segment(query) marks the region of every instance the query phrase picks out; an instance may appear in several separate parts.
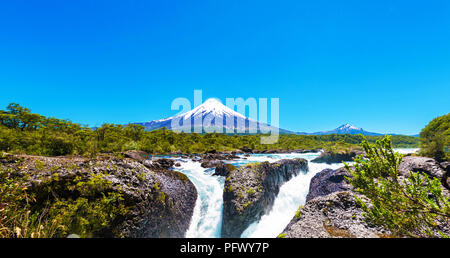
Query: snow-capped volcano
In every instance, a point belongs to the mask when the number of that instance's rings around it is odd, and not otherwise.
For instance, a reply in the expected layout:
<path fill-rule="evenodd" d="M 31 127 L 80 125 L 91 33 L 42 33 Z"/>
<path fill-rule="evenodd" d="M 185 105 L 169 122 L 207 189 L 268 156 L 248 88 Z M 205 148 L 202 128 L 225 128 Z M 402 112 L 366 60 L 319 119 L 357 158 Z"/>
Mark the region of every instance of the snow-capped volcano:
<path fill-rule="evenodd" d="M 205 117 L 209 115 L 215 117 L 235 117 L 243 119 L 247 119 L 246 117 L 239 113 L 229 108 L 222 104 L 218 99 L 210 98 L 200 105 L 192 110 L 180 115 L 178 115 L 184 119 L 187 119 L 191 117 L 196 118 Z M 171 120 L 177 116 L 170 118 Z"/>
<path fill-rule="evenodd" d="M 336 130 L 344 132 L 349 132 L 353 130 L 356 130 L 361 131 L 362 129 L 363 128 L 356 127 L 352 125 L 347 123 L 348 124 L 345 124 L 335 129 Z"/>
<path fill-rule="evenodd" d="M 363 128 L 356 127 L 350 124 L 346 123 L 347 124 L 342 125 L 337 128 L 333 130 L 328 131 L 324 131 L 313 133 L 311 134 L 318 135 L 337 134 L 356 134 L 369 135 L 378 136 L 383 134 L 368 132 L 362 129 Z"/>
<path fill-rule="evenodd" d="M 222 104 L 218 99 L 210 98 L 202 104 L 187 112 L 164 119 L 151 121 L 144 123 L 136 123 L 145 127 L 149 131 L 165 127 L 176 131 L 193 132 L 208 132 L 231 133 L 260 133 L 262 129 L 263 132 L 274 131 L 274 129 L 278 129 L 280 133 L 292 133 L 292 132 L 274 127 L 249 118 Z"/>

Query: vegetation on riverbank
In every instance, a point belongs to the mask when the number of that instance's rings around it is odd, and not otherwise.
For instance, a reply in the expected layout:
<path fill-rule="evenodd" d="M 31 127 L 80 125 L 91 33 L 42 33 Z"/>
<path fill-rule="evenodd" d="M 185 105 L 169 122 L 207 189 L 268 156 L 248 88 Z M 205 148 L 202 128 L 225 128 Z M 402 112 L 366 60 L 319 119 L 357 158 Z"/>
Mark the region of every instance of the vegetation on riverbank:
<path fill-rule="evenodd" d="M 121 191 L 112 187 L 112 183 L 105 179 L 106 174 L 100 173 L 87 175 L 82 173 L 66 174 L 62 177 L 61 171 L 80 171 L 79 167 L 71 163 L 54 165 L 38 159 L 29 159 L 27 163 L 23 158 L 3 155 L 0 159 L 0 238 L 38 238 L 65 237 L 71 233 L 83 237 L 92 237 L 94 232 L 99 232 L 108 227 L 116 218 L 125 216 L 128 212 Z"/>
<path fill-rule="evenodd" d="M 411 172 L 407 175 L 401 175 L 399 168 L 403 155 L 393 151 L 390 138 L 389 135 L 373 144 L 363 140 L 362 146 L 365 152 L 365 156 L 361 155 L 356 158 L 351 168 L 347 163 L 344 168 L 352 175 L 346 178 L 357 192 L 364 195 L 370 199 L 370 206 L 357 196 L 354 196 L 365 212 L 366 219 L 371 223 L 385 227 L 398 236 L 421 237 L 433 237 L 446 236 L 440 231 L 450 222 L 450 204 L 449 199 L 443 192 L 443 186 L 438 178 L 433 178 L 422 172 Z"/>
<path fill-rule="evenodd" d="M 5 111 L 0 112 L 0 237 L 65 237 L 71 232 L 83 237 L 91 237 L 94 233 L 104 230 L 116 219 L 127 215 L 129 208 L 120 189 L 113 188 L 110 181 L 105 180 L 106 173 L 86 174 L 63 179 L 59 169 L 70 171 L 80 169 L 69 164 L 65 167 L 42 163 L 38 157 L 31 167 L 25 166 L 20 158 L 10 159 L 11 155 L 4 153 L 50 156 L 83 155 L 94 161 L 101 153 L 119 153 L 129 150 L 142 150 L 152 154 L 183 153 L 203 153 L 210 150 L 231 151 L 246 148 L 257 150 L 287 150 L 323 148 L 334 154 L 362 147 L 368 153 L 369 163 L 365 163 L 360 158 L 356 160 L 359 174 L 353 177 L 353 183 L 361 192 L 374 200 L 373 206 L 364 208 L 373 223 L 383 223 L 399 234 L 413 234 L 417 229 L 422 230 L 425 224 L 425 233 L 432 231 L 433 221 L 438 215 L 448 214 L 448 201 L 442 197 L 435 181 L 431 181 L 424 174 L 414 174 L 406 184 L 406 196 L 402 190 L 403 185 L 390 181 L 384 181 L 375 173 L 380 166 L 393 173 L 398 165 L 398 154 L 375 152 L 372 143 L 376 143 L 378 147 L 391 150 L 392 147 L 418 147 L 419 138 L 407 136 L 390 136 L 389 145 L 383 137 L 369 136 L 365 138 L 355 135 L 281 135 L 277 144 L 267 145 L 260 144 L 260 135 L 187 134 L 174 132 L 164 129 L 146 132 L 142 126 L 133 124 L 125 126 L 121 125 L 107 124 L 95 129 L 65 120 L 42 116 L 16 104 L 10 104 Z M 449 122 L 448 115 L 432 121 L 421 133 L 421 146 L 424 154 L 444 160 L 448 156 Z M 35 178 L 33 182 L 43 182 L 44 187 L 30 189 L 30 177 L 36 174 L 48 174 L 43 178 Z M 165 206 L 165 195 L 159 190 L 159 183 L 154 184 L 154 195 L 161 198 L 160 205 Z M 137 178 L 138 182 L 148 181 L 143 173 L 130 175 Z M 392 198 L 393 202 L 380 202 L 376 198 Z M 249 188 L 246 193 L 251 196 L 257 192 Z M 408 212 L 398 213 L 399 209 L 409 208 Z M 88 171 L 98 171 L 96 169 L 89 167 Z M 389 203 L 389 208 L 382 205 Z M 72 159 L 77 157 L 63 157 Z"/>
<path fill-rule="evenodd" d="M 420 140 L 421 154 L 425 156 L 432 157 L 439 161 L 448 160 L 450 159 L 450 112 L 449 114 L 438 117 L 434 119 L 421 131 L 420 136 Z"/>
<path fill-rule="evenodd" d="M 144 131 L 144 127 L 134 124 L 124 125 L 106 124 L 94 129 L 66 120 L 46 117 L 32 112 L 28 109 L 17 104 L 10 104 L 7 109 L 0 111 L 0 150 L 5 152 L 47 156 L 72 155 L 84 155 L 93 157 L 99 153 L 111 153 L 132 150 L 142 150 L 151 154 L 184 153 L 203 153 L 210 150 L 225 151 L 233 151 L 244 147 L 256 150 L 277 150 L 314 149 L 321 148 L 333 151 L 338 151 L 357 147 L 363 139 L 357 135 L 281 135 L 277 143 L 268 145 L 259 143 L 261 135 L 239 135 L 179 133 L 164 129 L 155 130 L 150 132 Z M 419 138 L 408 136 L 392 136 L 392 140 L 395 147 L 417 147 L 419 143 Z M 367 137 L 370 142 L 374 142 L 382 137 L 371 136 Z"/>

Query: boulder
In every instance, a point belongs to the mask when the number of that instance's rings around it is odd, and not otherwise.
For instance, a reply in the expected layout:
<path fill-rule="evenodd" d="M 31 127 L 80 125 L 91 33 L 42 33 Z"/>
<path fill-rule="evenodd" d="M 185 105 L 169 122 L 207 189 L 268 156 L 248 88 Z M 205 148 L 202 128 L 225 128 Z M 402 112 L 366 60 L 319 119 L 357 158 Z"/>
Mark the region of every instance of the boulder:
<path fill-rule="evenodd" d="M 412 156 L 407 156 L 402 159 L 401 165 L 400 163 L 399 168 L 399 174 L 405 177 L 408 177 L 410 171 L 415 172 L 423 172 L 432 177 L 438 178 L 441 182 L 445 183 L 446 175 L 447 174 L 446 170 L 442 168 L 440 164 L 435 160 L 431 158 L 426 157 Z"/>
<path fill-rule="evenodd" d="M 292 152 L 297 153 L 316 153 L 322 151 L 322 149 L 295 149 L 297 150 L 292 150 Z"/>
<path fill-rule="evenodd" d="M 334 192 L 345 191 L 352 190 L 353 188 L 347 181 L 345 178 L 350 176 L 350 173 L 343 167 L 335 170 L 329 169 L 325 169 L 315 175 L 311 180 L 308 194 L 306 198 L 306 202 L 320 196 L 324 196 Z"/>
<path fill-rule="evenodd" d="M 221 160 L 231 160 L 238 159 L 239 157 L 233 154 L 210 153 L 209 153 L 199 158 L 201 159 L 197 160 L 196 161 L 202 162 L 202 167 L 207 168 L 216 167 L 219 163 L 220 165 Z"/>
<path fill-rule="evenodd" d="M 228 177 L 229 173 L 232 171 L 236 170 L 236 167 L 234 165 L 230 164 L 226 164 L 222 162 L 217 167 L 216 165 L 215 171 L 213 175 L 217 176 L 221 176 Z"/>
<path fill-rule="evenodd" d="M 145 161 L 143 160 L 149 159 L 150 156 L 151 155 L 143 151 L 131 150 L 129 151 L 124 152 L 124 156 L 128 158 L 134 159 L 140 162 Z"/>
<path fill-rule="evenodd" d="M 253 153 L 253 149 L 246 147 L 242 147 L 244 148 L 240 148 L 241 151 L 245 153 Z"/>
<path fill-rule="evenodd" d="M 174 166 L 175 162 L 174 160 L 165 158 L 160 158 L 149 161 L 151 160 L 146 160 L 143 164 L 152 169 L 158 170 L 159 169 L 160 169 L 164 170 L 172 168 Z"/>
<path fill-rule="evenodd" d="M 443 182 L 444 182 L 444 186 L 448 189 L 450 189 L 450 162 L 444 162 L 440 163 L 441 167 L 446 171 L 446 174 L 445 174 Z"/>
<path fill-rule="evenodd" d="M 357 150 L 348 150 L 350 151 L 334 152 L 328 151 L 324 151 L 320 156 L 312 160 L 311 161 L 311 162 L 318 163 L 328 163 L 326 164 L 339 163 L 353 161 L 353 157 L 354 158 L 364 152 Z"/>
<path fill-rule="evenodd" d="M 224 163 L 223 161 L 217 160 L 206 160 L 201 163 L 201 167 L 205 168 L 209 168 L 216 167 L 219 165 Z"/>
<path fill-rule="evenodd" d="M 259 163 L 251 163 L 228 172 L 228 176 L 225 181 L 223 197 L 224 202 L 222 228 L 222 237 L 239 237 L 246 228 L 252 223 L 258 220 L 272 208 L 274 200 L 278 193 L 281 185 L 302 171 L 306 172 L 308 169 L 307 161 L 303 159 L 286 159 L 271 163 L 267 162 Z"/>
<path fill-rule="evenodd" d="M 342 192 L 335 192 L 324 196 L 320 196 L 307 202 L 304 207 L 300 208 L 296 215 L 287 226 L 280 235 L 280 237 L 291 238 L 368 238 L 391 237 L 392 235 L 389 231 L 382 228 L 370 225 L 366 222 L 362 214 L 363 211 L 353 196 L 354 192 L 344 191 Z"/>

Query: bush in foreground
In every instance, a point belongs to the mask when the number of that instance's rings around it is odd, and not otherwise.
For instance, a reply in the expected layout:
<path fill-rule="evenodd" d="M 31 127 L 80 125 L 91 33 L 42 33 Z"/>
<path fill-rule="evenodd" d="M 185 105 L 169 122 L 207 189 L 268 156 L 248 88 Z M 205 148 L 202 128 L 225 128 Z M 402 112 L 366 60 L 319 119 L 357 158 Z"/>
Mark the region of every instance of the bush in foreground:
<path fill-rule="evenodd" d="M 360 198 L 355 196 L 365 213 L 365 217 L 369 223 L 384 226 L 398 236 L 421 237 L 447 237 L 441 230 L 443 225 L 448 225 L 450 218 L 450 206 L 449 199 L 443 195 L 440 181 L 436 178 L 431 179 L 424 173 L 412 171 L 406 179 L 399 175 L 398 167 L 402 159 L 402 155 L 393 151 L 390 136 L 386 137 L 371 144 L 364 140 L 361 144 L 365 151 L 365 158 L 362 154 L 355 159 L 354 169 L 351 169 L 349 164 L 345 164 L 345 168 L 352 175 L 346 179 L 355 187 L 355 191 L 369 198 L 370 203 L 366 203 Z"/>

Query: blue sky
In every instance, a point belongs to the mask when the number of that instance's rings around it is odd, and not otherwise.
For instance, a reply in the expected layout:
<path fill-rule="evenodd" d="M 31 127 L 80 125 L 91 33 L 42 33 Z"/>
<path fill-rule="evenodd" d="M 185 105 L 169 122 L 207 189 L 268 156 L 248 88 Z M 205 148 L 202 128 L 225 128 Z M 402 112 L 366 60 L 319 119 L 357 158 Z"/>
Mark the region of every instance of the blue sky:
<path fill-rule="evenodd" d="M 116 123 L 140 122 L 164 118 L 178 112 L 170 110 L 171 101 L 179 96 L 193 99 L 193 89 L 203 89 L 203 98 L 216 97 L 223 101 L 228 97 L 280 98 L 280 127 L 291 130 L 311 132 L 331 129 L 348 122 L 369 131 L 414 134 L 419 132 L 432 118 L 450 112 L 450 1 L 384 1 L 261 1 L 70 1 L 26 1 L 16 0 L 0 2 L 0 109 L 14 101 L 30 108 L 34 112 L 96 126 L 105 122 Z"/>

